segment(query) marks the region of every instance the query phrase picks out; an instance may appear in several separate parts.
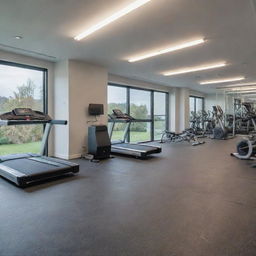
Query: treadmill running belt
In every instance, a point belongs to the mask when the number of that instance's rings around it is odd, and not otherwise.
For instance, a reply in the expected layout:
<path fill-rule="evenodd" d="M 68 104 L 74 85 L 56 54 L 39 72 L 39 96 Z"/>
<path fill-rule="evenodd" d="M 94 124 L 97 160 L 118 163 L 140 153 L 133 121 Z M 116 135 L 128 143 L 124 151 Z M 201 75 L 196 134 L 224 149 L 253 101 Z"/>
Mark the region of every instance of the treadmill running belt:
<path fill-rule="evenodd" d="M 47 172 L 52 169 L 58 170 L 58 168 L 57 169 L 56 165 L 52 165 L 48 163 L 44 163 L 35 161 L 28 159 L 18 159 L 16 160 L 8 161 L 3 164 L 6 166 L 12 168 L 18 171 L 27 175 L 32 175 L 37 173 L 46 172 Z M 59 168 L 60 169 L 67 167 L 64 165 L 59 164 L 60 167 Z"/>
<path fill-rule="evenodd" d="M 118 147 L 130 149 L 131 148 L 136 149 L 142 151 L 147 151 L 151 149 L 153 150 L 155 149 L 151 147 L 153 146 L 149 146 L 140 144 L 132 144 L 124 143 L 121 143 L 117 144 L 113 144 L 112 147 Z"/>

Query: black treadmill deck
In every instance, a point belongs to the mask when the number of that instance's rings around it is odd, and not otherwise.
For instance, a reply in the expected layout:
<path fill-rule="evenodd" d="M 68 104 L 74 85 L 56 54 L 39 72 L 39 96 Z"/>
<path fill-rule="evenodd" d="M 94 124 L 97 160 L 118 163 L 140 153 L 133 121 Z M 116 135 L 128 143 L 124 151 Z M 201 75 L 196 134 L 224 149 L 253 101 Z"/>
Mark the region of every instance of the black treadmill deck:
<path fill-rule="evenodd" d="M 123 154 L 124 155 L 129 155 L 141 158 L 145 158 L 150 155 L 152 154 L 161 153 L 161 151 L 162 151 L 160 147 L 146 145 L 138 144 L 120 143 L 116 143 L 118 144 L 112 144 L 111 149 L 111 153 Z"/>
<path fill-rule="evenodd" d="M 0 166 L 0 176 L 1 176 L 13 182 L 19 186 L 23 187 L 31 183 L 47 179 L 69 173 L 75 173 L 79 172 L 79 165 L 74 163 L 58 159 L 42 156 L 35 156 L 31 157 L 28 153 L 28 156 L 22 155 L 23 157 L 17 154 L 16 159 L 14 154 L 8 159 L 7 157 L 5 160 L 1 159 Z"/>

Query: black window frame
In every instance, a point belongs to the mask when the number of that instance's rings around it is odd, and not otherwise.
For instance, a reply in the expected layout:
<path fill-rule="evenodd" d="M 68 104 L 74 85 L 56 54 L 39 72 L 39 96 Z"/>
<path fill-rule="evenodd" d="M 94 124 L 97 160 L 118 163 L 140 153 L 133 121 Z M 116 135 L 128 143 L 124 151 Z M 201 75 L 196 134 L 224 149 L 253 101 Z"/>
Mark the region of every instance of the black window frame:
<path fill-rule="evenodd" d="M 23 68 L 32 70 L 41 71 L 43 72 L 43 112 L 44 114 L 48 114 L 48 70 L 49 69 L 36 66 L 29 65 L 20 63 L 12 62 L 0 59 L 0 65 L 4 65 L 9 66 Z M 45 151 L 45 155 L 48 156 L 48 141 L 46 147 Z M 45 124 L 44 127 L 43 129 L 45 129 Z"/>
<path fill-rule="evenodd" d="M 131 89 L 145 91 L 150 92 L 150 98 L 151 112 L 150 119 L 139 119 L 133 122 L 141 122 L 150 123 L 151 130 L 150 133 L 150 140 L 148 141 L 144 141 L 142 142 L 147 142 L 154 141 L 155 137 L 154 139 L 154 92 L 163 93 L 166 95 L 166 125 L 165 129 L 169 131 L 169 93 L 165 91 L 150 89 L 142 88 L 134 86 L 127 85 L 123 85 L 118 83 L 109 82 L 108 85 L 109 86 L 124 88 L 126 88 L 126 113 L 129 114 L 130 114 L 130 91 Z M 127 142 L 130 142 L 130 132 L 129 130 L 128 135 Z"/>
<path fill-rule="evenodd" d="M 194 110 L 192 110 L 196 113 L 198 110 L 196 108 L 196 99 L 197 99 L 201 99 L 202 101 L 202 109 L 204 112 L 205 108 L 205 98 L 203 97 L 191 95 L 190 94 L 189 99 L 192 98 L 194 98 L 195 99 L 194 102 Z"/>
<path fill-rule="evenodd" d="M 48 69 L 46 68 L 41 68 L 41 67 L 24 64 L 13 62 L 2 60 L 0 60 L 0 65 L 4 65 L 9 66 L 23 68 L 32 70 L 41 71 L 43 72 L 43 112 L 44 114 L 48 114 Z"/>

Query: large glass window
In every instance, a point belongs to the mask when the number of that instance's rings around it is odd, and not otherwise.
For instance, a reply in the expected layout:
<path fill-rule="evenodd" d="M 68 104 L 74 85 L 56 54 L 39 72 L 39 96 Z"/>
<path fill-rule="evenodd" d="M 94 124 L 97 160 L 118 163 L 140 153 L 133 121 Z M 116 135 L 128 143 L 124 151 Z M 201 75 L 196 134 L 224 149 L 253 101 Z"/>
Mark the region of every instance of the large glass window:
<path fill-rule="evenodd" d="M 45 105 L 46 93 L 46 82 L 47 70 L 24 66 L 17 64 L 9 63 L 2 61 L 0 61 L 0 113 L 8 112 L 16 108 L 25 107 L 44 112 L 46 111 Z M 27 152 L 38 153 L 40 149 L 40 144 L 43 132 L 43 125 L 32 125 L 30 126 L 14 126 L 0 127 L 0 155 L 12 154 L 15 153 L 25 153 Z"/>
<path fill-rule="evenodd" d="M 192 96 L 190 96 L 190 112 L 194 112 L 196 113 L 202 111 L 203 111 L 204 107 L 204 98 Z"/>
<path fill-rule="evenodd" d="M 202 128 L 203 123 L 202 121 L 203 115 L 202 111 L 204 110 L 204 98 L 194 96 L 190 96 L 190 123 L 191 127 L 193 127 L 198 126 Z"/>
<path fill-rule="evenodd" d="M 127 90 L 125 87 L 109 86 L 108 87 L 108 114 L 112 114 L 112 110 L 115 109 L 119 109 L 123 112 L 126 113 L 128 109 L 126 108 L 128 107 L 127 100 Z"/>
<path fill-rule="evenodd" d="M 128 108 L 127 99 L 127 90 L 125 87 L 109 86 L 108 87 L 108 114 L 112 114 L 112 110 L 115 109 L 120 109 L 123 113 L 127 113 Z M 123 123 L 117 123 L 115 126 L 112 136 L 112 140 L 122 140 L 124 135 L 123 132 L 125 128 L 125 124 Z"/>
<path fill-rule="evenodd" d="M 137 121 L 133 122 L 130 128 L 130 141 L 133 142 L 146 141 L 150 141 L 151 139 L 151 104 L 152 106 L 151 97 L 151 91 L 140 90 L 136 89 L 130 89 L 130 105 L 129 103 L 130 111 L 130 115 L 136 119 Z"/>
<path fill-rule="evenodd" d="M 133 89 L 131 89 L 130 92 L 130 115 L 139 120 L 146 120 L 151 119 L 151 92 L 149 91 Z"/>
<path fill-rule="evenodd" d="M 167 98 L 166 93 L 158 92 L 154 92 L 154 138 L 157 139 L 161 139 L 161 134 L 162 136 L 163 131 L 167 129 L 167 106 L 168 108 L 167 102 Z"/>
<path fill-rule="evenodd" d="M 128 135 L 128 142 L 140 142 L 147 141 L 156 140 L 160 139 L 163 131 L 167 129 L 167 99 L 167 93 L 150 90 L 133 88 L 126 86 L 108 85 L 108 113 L 111 114 L 114 108 L 119 108 L 124 112 L 129 114 L 136 119 L 134 121 L 131 125 Z M 112 136 L 112 140 L 118 140 L 122 139 L 125 124 L 121 123 L 117 124 Z"/>

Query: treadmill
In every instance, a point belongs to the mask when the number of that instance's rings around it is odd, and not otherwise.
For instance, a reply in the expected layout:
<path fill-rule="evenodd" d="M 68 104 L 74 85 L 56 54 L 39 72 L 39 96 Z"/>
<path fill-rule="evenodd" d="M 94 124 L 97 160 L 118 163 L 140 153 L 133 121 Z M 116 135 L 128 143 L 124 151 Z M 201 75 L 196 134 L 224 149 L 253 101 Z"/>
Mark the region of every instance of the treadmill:
<path fill-rule="evenodd" d="M 51 129 L 53 125 L 66 125 L 68 121 L 60 120 L 52 120 L 50 116 L 38 111 L 34 111 L 28 108 L 18 108 L 10 112 L 0 115 L 0 126 L 27 125 L 34 125 L 41 124 L 45 126 L 41 147 L 40 154 L 33 154 L 31 153 L 0 156 L 0 176 L 14 183 L 20 187 L 25 187 L 30 184 L 51 178 L 60 176 L 66 174 L 79 172 L 79 165 L 71 162 L 55 158 L 45 156 L 48 139 Z"/>
<path fill-rule="evenodd" d="M 148 157 L 150 155 L 158 153 L 161 153 L 162 149 L 159 147 L 151 145 L 146 145 L 138 144 L 126 143 L 128 135 L 129 130 L 132 122 L 136 120 L 128 114 L 124 114 L 121 110 L 117 109 L 113 109 L 113 114 L 109 115 L 109 120 L 110 124 L 109 129 L 109 134 L 111 140 L 113 134 L 113 133 L 116 123 L 126 123 L 125 129 L 124 132 L 123 139 L 118 141 L 111 141 L 111 153 L 116 154 L 121 154 L 135 157 L 144 159 Z"/>

